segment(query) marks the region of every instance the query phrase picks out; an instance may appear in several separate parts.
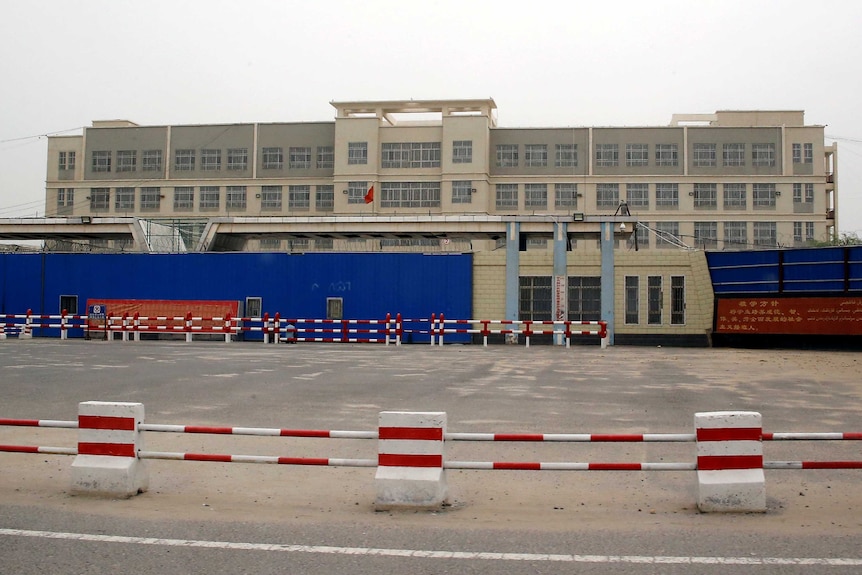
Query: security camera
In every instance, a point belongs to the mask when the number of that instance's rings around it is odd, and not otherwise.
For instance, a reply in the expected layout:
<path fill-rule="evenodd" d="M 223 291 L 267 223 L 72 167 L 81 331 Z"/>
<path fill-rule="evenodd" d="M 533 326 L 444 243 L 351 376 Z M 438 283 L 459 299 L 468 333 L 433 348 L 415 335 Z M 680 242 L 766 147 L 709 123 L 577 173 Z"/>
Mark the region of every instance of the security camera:
<path fill-rule="evenodd" d="M 619 228 L 621 233 L 626 231 L 626 226 L 624 222 L 622 224 L 621 222 Z"/>

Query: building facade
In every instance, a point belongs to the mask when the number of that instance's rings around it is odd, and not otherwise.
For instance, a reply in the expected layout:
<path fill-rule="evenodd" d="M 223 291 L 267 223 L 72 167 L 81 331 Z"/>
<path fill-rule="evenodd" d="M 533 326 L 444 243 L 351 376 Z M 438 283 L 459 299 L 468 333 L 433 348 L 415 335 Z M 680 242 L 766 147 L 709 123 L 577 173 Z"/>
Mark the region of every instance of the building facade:
<path fill-rule="evenodd" d="M 712 291 L 702 251 L 804 246 L 833 239 L 837 225 L 837 146 L 824 146 L 824 126 L 805 125 L 802 111 L 719 111 L 713 114 L 675 115 L 669 126 L 499 128 L 493 99 L 424 101 L 332 102 L 337 117 L 329 122 L 175 126 L 140 126 L 128 121 L 97 121 L 80 135 L 49 137 L 45 214 L 68 217 L 133 216 L 180 231 L 185 246 L 195 246 L 212 222 L 253 221 L 262 228 L 224 249 L 248 251 L 373 251 L 404 250 L 474 252 L 473 309 L 476 316 L 534 319 L 557 318 L 562 307 L 569 319 L 588 320 L 611 314 L 616 333 L 634 340 L 660 335 L 705 336 L 712 325 Z M 502 236 L 411 235 L 410 216 L 448 217 L 455 216 L 534 218 L 547 222 L 546 229 L 521 224 Z M 576 234 L 578 220 L 612 218 L 622 212 L 638 221 L 634 234 Z M 403 231 L 382 236 L 325 233 L 362 218 L 398 218 Z M 92 240 L 86 249 L 123 251 L 123 240 Z M 319 233 L 291 234 L 292 224 L 314 221 Z M 565 302 L 552 302 L 560 288 L 550 285 L 565 276 Z M 612 273 L 604 260 L 610 245 L 617 254 Z"/>

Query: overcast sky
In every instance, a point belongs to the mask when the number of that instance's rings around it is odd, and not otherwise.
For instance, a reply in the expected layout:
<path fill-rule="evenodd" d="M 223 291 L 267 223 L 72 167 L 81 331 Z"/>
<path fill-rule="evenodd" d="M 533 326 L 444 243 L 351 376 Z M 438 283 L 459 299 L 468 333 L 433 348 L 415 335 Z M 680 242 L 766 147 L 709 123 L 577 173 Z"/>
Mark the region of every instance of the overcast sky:
<path fill-rule="evenodd" d="M 596 1 L 526 2 L 370 0 L 359 1 L 223 0 L 41 0 L 3 3 L 0 32 L 0 217 L 43 216 L 47 133 L 77 133 L 97 119 L 127 119 L 146 125 L 333 120 L 332 100 L 362 100 L 495 98 L 500 127 L 668 125 L 673 113 L 709 113 L 723 109 L 804 109 L 806 123 L 826 125 L 827 143 L 838 141 L 839 232 L 862 233 L 862 2 L 851 0 Z"/>

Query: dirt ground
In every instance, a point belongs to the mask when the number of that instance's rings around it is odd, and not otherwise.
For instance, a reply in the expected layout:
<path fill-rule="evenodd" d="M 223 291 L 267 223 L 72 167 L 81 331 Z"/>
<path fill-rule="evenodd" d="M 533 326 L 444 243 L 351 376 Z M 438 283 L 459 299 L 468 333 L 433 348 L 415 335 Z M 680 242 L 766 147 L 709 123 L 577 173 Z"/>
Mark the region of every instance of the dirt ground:
<path fill-rule="evenodd" d="M 460 529 L 520 529 L 564 531 L 580 525 L 611 529 L 660 530 L 670 525 L 693 528 L 704 525 L 720 525 L 717 516 L 696 511 L 696 472 L 613 472 L 447 471 L 452 504 L 437 512 L 374 512 L 374 468 L 333 468 L 164 461 L 149 461 L 150 491 L 124 501 L 69 495 L 71 456 L 0 453 L 0 504 L 113 516 L 133 516 L 155 520 L 168 517 L 195 521 L 379 523 L 413 525 L 428 523 Z M 774 397 L 775 409 L 792 404 L 796 410 L 792 429 L 775 420 L 764 425 L 766 431 L 862 431 L 862 354 L 853 352 L 738 351 L 709 354 L 709 350 L 660 350 L 661 360 L 679 370 L 697 370 L 702 378 L 730 386 L 731 373 L 736 381 L 803 373 L 807 388 L 796 387 Z M 756 533 L 768 519 L 770 529 L 789 533 L 852 534 L 862 531 L 862 470 L 794 471 L 766 471 L 768 512 L 719 520 L 724 528 Z M 607 445 L 549 446 L 495 443 L 482 445 L 482 459 L 519 461 L 693 461 L 694 444 L 626 444 L 609 453 Z M 147 434 L 148 450 L 201 451 L 220 453 L 285 453 L 285 439 Z M 766 460 L 831 459 L 862 460 L 862 442 L 833 442 L 821 457 L 819 447 L 801 447 L 802 442 L 765 443 Z M 76 440 L 76 430 L 0 427 L 0 444 L 72 446 Z M 374 441 L 342 444 L 329 457 L 375 457 Z M 827 417 L 830 391 L 821 382 L 841 382 L 843 414 L 832 421 Z M 319 455 L 320 447 L 305 440 L 290 441 L 291 456 Z M 644 352 L 627 356 L 627 370 L 644 370 L 655 358 Z M 470 459 L 476 457 L 468 446 L 450 444 L 448 459 Z M 805 401 L 817 407 L 817 417 L 806 418 Z M 0 407 L 0 417 L 17 417 L 23 414 L 8 414 Z M 714 363 L 704 370 L 705 357 Z M 624 430 L 600 429 L 595 432 L 616 432 Z M 691 430 L 651 429 L 656 432 Z"/>

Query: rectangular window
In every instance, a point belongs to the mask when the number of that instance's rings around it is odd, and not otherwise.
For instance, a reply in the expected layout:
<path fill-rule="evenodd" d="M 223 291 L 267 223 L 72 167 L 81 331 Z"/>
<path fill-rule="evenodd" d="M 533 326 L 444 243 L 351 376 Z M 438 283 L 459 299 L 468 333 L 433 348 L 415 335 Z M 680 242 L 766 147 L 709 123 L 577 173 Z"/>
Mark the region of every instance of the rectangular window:
<path fill-rule="evenodd" d="M 174 187 L 174 209 L 179 211 L 192 210 L 194 207 L 194 188 L 189 186 L 185 187 Z"/>
<path fill-rule="evenodd" d="M 715 209 L 717 206 L 717 185 L 710 183 L 695 183 L 693 186 L 694 199 L 693 204 L 694 208 L 707 209 Z"/>
<path fill-rule="evenodd" d="M 78 314 L 78 295 L 60 295 L 59 310 L 62 314 L 64 310 L 67 314 L 76 315 Z"/>
<path fill-rule="evenodd" d="M 662 322 L 663 295 L 662 290 L 662 276 L 648 276 L 648 315 L 647 322 L 651 325 L 660 325 Z"/>
<path fill-rule="evenodd" d="M 745 144 L 741 143 L 728 143 L 723 145 L 723 166 L 745 166 Z"/>
<path fill-rule="evenodd" d="M 805 164 L 809 164 L 813 163 L 813 143 L 803 143 L 803 160 Z M 71 153 L 74 154 L 74 152 Z"/>
<path fill-rule="evenodd" d="M 695 143 L 693 146 L 693 165 L 696 167 L 712 167 L 716 166 L 716 144 L 700 143 Z"/>
<path fill-rule="evenodd" d="M 568 321 L 601 321 L 601 278 L 596 276 L 568 276 L 567 287 Z"/>
<path fill-rule="evenodd" d="M 802 242 L 803 227 L 802 222 L 793 222 L 793 238 L 795 242 Z"/>
<path fill-rule="evenodd" d="M 367 142 L 348 142 L 348 165 L 360 165 L 368 163 L 368 147 Z"/>
<path fill-rule="evenodd" d="M 798 143 L 792 143 L 792 161 L 794 164 L 798 164 L 802 163 L 802 144 Z"/>
<path fill-rule="evenodd" d="M 639 276 L 625 276 L 625 323 L 635 325 L 639 323 Z"/>
<path fill-rule="evenodd" d="M 282 186 L 262 186 L 261 191 L 261 210 L 270 211 L 280 211 L 282 208 Z"/>
<path fill-rule="evenodd" d="M 577 208 L 578 204 L 578 188 L 576 183 L 559 183 L 555 185 L 555 207 L 560 208 Z"/>
<path fill-rule="evenodd" d="M 206 171 L 217 171 L 221 170 L 221 149 L 201 149 L 201 170 Z"/>
<path fill-rule="evenodd" d="M 452 163 L 472 163 L 472 140 L 457 140 L 453 142 L 453 148 Z"/>
<path fill-rule="evenodd" d="M 311 168 L 312 154 L 311 147 L 289 147 L 288 155 L 289 161 L 289 169 L 293 170 L 296 169 L 307 169 Z"/>
<path fill-rule="evenodd" d="M 814 228 L 815 226 L 814 222 L 805 222 L 805 240 L 810 241 L 814 240 Z"/>
<path fill-rule="evenodd" d="M 550 276 L 525 276 L 519 278 L 519 320 L 550 321 L 552 317 L 552 285 Z"/>
<path fill-rule="evenodd" d="M 694 234 L 695 246 L 704 249 L 716 249 L 718 244 L 717 227 L 717 222 L 712 221 L 710 222 L 694 222 Z"/>
<path fill-rule="evenodd" d="M 656 202 L 655 200 L 656 209 L 678 209 L 679 203 L 679 195 L 678 184 L 662 183 L 658 183 L 655 188 Z"/>
<path fill-rule="evenodd" d="M 619 205 L 619 185 L 614 183 L 600 183 L 596 185 L 596 204 L 597 208 L 617 208 Z"/>
<path fill-rule="evenodd" d="M 209 211 L 218 210 L 220 206 L 220 188 L 217 186 L 200 186 L 199 205 L 199 209 L 202 211 Z"/>
<path fill-rule="evenodd" d="M 314 241 L 314 245 L 315 249 L 320 251 L 333 250 L 334 244 L 333 238 L 316 238 Z"/>
<path fill-rule="evenodd" d="M 306 185 L 292 185 L 288 187 L 288 209 L 298 211 L 306 211 L 310 209 L 310 186 Z"/>
<path fill-rule="evenodd" d="M 640 208 L 649 209 L 649 185 L 645 183 L 630 183 L 626 185 L 626 202 L 630 208 Z"/>
<path fill-rule="evenodd" d="M 626 165 L 630 167 L 644 166 L 648 166 L 649 158 L 648 144 L 626 144 Z"/>
<path fill-rule="evenodd" d="M 777 247 L 776 222 L 753 222 L 753 238 L 755 246 Z"/>
<path fill-rule="evenodd" d="M 525 195 L 525 208 L 542 209 L 547 209 L 548 205 L 548 201 L 547 184 L 530 183 L 524 185 Z"/>
<path fill-rule="evenodd" d="M 121 187 L 115 189 L 115 211 L 119 212 L 134 211 L 135 207 L 135 188 L 131 187 Z"/>
<path fill-rule="evenodd" d="M 519 205 L 518 190 L 518 184 L 496 184 L 495 189 L 495 207 L 498 209 L 512 208 L 517 209 Z"/>
<path fill-rule="evenodd" d="M 639 222 L 634 226 L 633 235 L 637 240 L 636 249 L 648 249 L 650 246 L 650 234 L 649 228 L 650 226 L 648 222 Z"/>
<path fill-rule="evenodd" d="M 578 151 L 577 144 L 556 144 L 555 149 L 555 167 L 578 167 Z"/>
<path fill-rule="evenodd" d="M 343 298 L 339 297 L 327 297 L 326 302 L 326 320 L 342 320 L 344 315 L 343 308 Z"/>
<path fill-rule="evenodd" d="M 671 325 L 685 325 L 685 311 L 686 307 L 685 296 L 685 276 L 671 276 Z"/>
<path fill-rule="evenodd" d="M 193 171 L 195 168 L 195 149 L 177 149 L 175 152 L 175 171 Z"/>
<path fill-rule="evenodd" d="M 359 181 L 355 182 L 348 182 L 348 204 L 365 204 L 365 197 L 369 190 L 368 183 L 367 181 Z"/>
<path fill-rule="evenodd" d="M 280 170 L 283 169 L 284 159 L 283 148 L 279 147 L 264 147 L 262 151 L 263 156 L 262 165 L 262 169 L 276 169 Z"/>
<path fill-rule="evenodd" d="M 316 167 L 319 169 L 332 169 L 334 166 L 334 147 L 330 146 L 318 146 L 316 152 L 317 152 Z"/>
<path fill-rule="evenodd" d="M 259 240 L 259 247 L 261 251 L 281 251 L 281 239 L 277 238 L 270 238 L 266 237 Z"/>
<path fill-rule="evenodd" d="M 441 155 L 440 142 L 402 142 L 400 143 L 382 143 L 382 153 L 381 168 L 425 168 L 440 167 Z"/>
<path fill-rule="evenodd" d="M 731 250 L 747 249 L 748 245 L 747 226 L 747 222 L 724 222 L 724 250 Z"/>
<path fill-rule="evenodd" d="M 723 185 L 723 205 L 725 209 L 746 209 L 747 205 L 747 185 L 743 183 L 728 183 Z"/>
<path fill-rule="evenodd" d="M 472 203 L 472 181 L 452 181 L 452 204 L 468 204 Z"/>
<path fill-rule="evenodd" d="M 774 183 L 757 183 L 753 185 L 752 191 L 753 207 L 756 209 L 768 209 L 775 208 L 776 204 L 776 188 Z"/>
<path fill-rule="evenodd" d="M 431 207 L 439 207 L 441 202 L 440 187 L 440 182 L 383 182 L 381 186 L 381 207 L 404 207 L 408 208 Z"/>
<path fill-rule="evenodd" d="M 655 144 L 655 165 L 667 167 L 670 166 L 678 166 L 678 144 Z"/>
<path fill-rule="evenodd" d="M 108 211 L 110 204 L 110 188 L 90 188 L 90 211 Z"/>
<path fill-rule="evenodd" d="M 146 172 L 157 171 L 162 171 L 162 150 L 158 149 L 159 150 L 144 150 L 142 158 L 142 170 Z"/>
<path fill-rule="evenodd" d="M 135 172 L 137 168 L 137 152 L 134 150 L 119 150 L 117 153 L 117 161 L 116 172 Z"/>
<path fill-rule="evenodd" d="M 226 191 L 226 209 L 229 211 L 245 211 L 247 208 L 247 190 L 246 186 L 227 186 Z"/>
<path fill-rule="evenodd" d="M 112 151 L 92 151 L 92 172 L 111 172 Z"/>
<path fill-rule="evenodd" d="M 261 318 L 263 312 L 262 309 L 262 297 L 247 297 L 245 301 L 245 313 L 246 317 L 253 318 Z"/>
<path fill-rule="evenodd" d="M 793 203 L 798 204 L 803 202 L 802 189 L 802 183 L 794 183 L 792 187 L 793 191 Z"/>
<path fill-rule="evenodd" d="M 596 165 L 602 167 L 618 166 L 619 162 L 619 148 L 617 144 L 596 144 Z"/>
<path fill-rule="evenodd" d="M 525 167 L 546 167 L 548 164 L 548 153 L 546 144 L 525 144 Z"/>
<path fill-rule="evenodd" d="M 57 205 L 58 209 L 64 209 L 64 211 L 68 212 L 68 208 L 74 207 L 74 194 L 75 190 L 72 188 L 59 188 L 57 192 Z"/>
<path fill-rule="evenodd" d="M 756 143 L 752 145 L 752 165 L 756 167 L 770 167 L 775 165 L 775 143 Z"/>
<path fill-rule="evenodd" d="M 161 193 L 159 187 L 141 187 L 141 202 L 140 206 L 141 210 L 154 211 L 158 211 L 160 208 Z"/>
<path fill-rule="evenodd" d="M 501 144 L 496 146 L 496 167 L 517 167 L 519 164 L 519 148 L 517 144 Z"/>
<path fill-rule="evenodd" d="M 230 171 L 243 171 L 248 169 L 248 148 L 233 148 L 227 150 L 227 169 Z"/>
<path fill-rule="evenodd" d="M 814 183 L 806 183 L 804 188 L 805 192 L 804 199 L 805 203 L 814 203 Z"/>
<path fill-rule="evenodd" d="M 665 249 L 678 247 L 680 243 L 679 234 L 679 222 L 657 222 L 655 225 L 656 237 L 657 235 L 656 247 Z"/>
<path fill-rule="evenodd" d="M 76 161 L 76 151 L 60 151 L 59 156 L 58 169 L 62 171 L 63 170 L 74 170 Z"/>
<path fill-rule="evenodd" d="M 317 211 L 334 211 L 334 185 L 318 185 L 315 189 L 315 207 Z"/>

